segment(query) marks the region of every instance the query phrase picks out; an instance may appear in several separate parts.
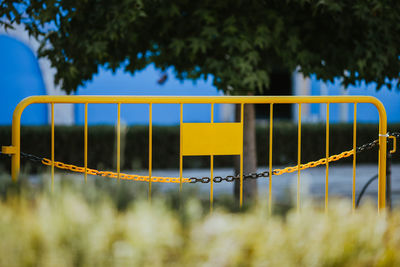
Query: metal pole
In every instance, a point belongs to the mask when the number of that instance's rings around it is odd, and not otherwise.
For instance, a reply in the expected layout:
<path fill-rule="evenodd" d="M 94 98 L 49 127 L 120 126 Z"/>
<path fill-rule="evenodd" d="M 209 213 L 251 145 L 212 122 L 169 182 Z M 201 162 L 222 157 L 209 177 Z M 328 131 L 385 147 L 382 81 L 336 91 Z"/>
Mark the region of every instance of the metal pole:
<path fill-rule="evenodd" d="M 390 212 L 392 208 L 391 187 L 391 170 L 392 160 L 392 156 L 389 152 L 387 155 L 386 174 L 386 202 Z"/>

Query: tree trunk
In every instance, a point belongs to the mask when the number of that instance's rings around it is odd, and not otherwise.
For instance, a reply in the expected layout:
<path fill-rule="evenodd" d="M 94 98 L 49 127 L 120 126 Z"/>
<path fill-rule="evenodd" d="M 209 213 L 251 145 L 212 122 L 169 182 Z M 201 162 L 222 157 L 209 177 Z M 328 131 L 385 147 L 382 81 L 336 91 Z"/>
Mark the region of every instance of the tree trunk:
<path fill-rule="evenodd" d="M 256 141 L 255 134 L 255 108 L 254 104 L 244 104 L 244 138 L 243 142 L 244 146 L 243 153 L 243 174 L 253 173 L 257 171 Z M 243 189 L 243 193 L 244 201 L 253 200 L 257 197 L 257 181 L 254 179 L 248 179 L 244 180 Z M 239 201 L 240 193 L 240 181 L 235 181 L 234 191 L 235 199 Z M 240 120 L 240 113 L 241 115 L 240 105 L 236 105 L 235 113 L 236 121 L 239 122 Z M 240 159 L 238 156 L 235 165 L 235 174 L 240 174 Z"/>

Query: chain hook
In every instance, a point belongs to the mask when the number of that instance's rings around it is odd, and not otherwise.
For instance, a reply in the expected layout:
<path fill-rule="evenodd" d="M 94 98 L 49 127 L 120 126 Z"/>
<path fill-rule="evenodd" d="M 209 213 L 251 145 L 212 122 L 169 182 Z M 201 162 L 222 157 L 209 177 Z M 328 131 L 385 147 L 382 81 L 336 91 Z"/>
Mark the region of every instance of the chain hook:
<path fill-rule="evenodd" d="M 393 144 L 393 148 L 394 149 L 390 150 L 390 154 L 392 154 L 396 152 L 397 140 L 396 136 L 392 135 L 391 136 L 390 134 L 389 139 L 392 139 Z"/>

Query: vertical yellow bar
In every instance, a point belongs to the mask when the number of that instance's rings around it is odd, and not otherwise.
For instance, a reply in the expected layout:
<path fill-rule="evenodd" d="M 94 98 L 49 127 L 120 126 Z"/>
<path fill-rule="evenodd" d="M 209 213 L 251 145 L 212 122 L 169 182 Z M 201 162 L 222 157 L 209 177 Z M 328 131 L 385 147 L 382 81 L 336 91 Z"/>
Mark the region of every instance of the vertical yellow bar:
<path fill-rule="evenodd" d="M 301 103 L 299 103 L 298 112 L 298 163 L 297 188 L 297 211 L 300 211 L 300 173 L 301 155 Z"/>
<path fill-rule="evenodd" d="M 55 140 L 54 125 L 54 103 L 51 103 L 51 159 L 52 163 L 51 168 L 51 190 L 53 193 L 54 189 L 54 170 L 55 154 L 54 149 L 55 151 L 54 144 Z"/>
<path fill-rule="evenodd" d="M 240 157 L 240 208 L 242 207 L 243 203 L 243 148 L 242 146 Z M 242 128 L 243 129 L 244 105 L 242 102 L 241 107 L 241 121 L 240 121 Z"/>
<path fill-rule="evenodd" d="M 84 177 L 85 183 L 87 183 L 87 168 L 88 154 L 87 156 L 88 150 L 88 103 L 85 103 L 85 114 L 84 131 L 84 170 L 85 168 Z"/>
<path fill-rule="evenodd" d="M 121 105 L 122 104 L 118 103 L 118 107 L 117 130 L 117 168 L 118 178 L 118 182 L 120 182 L 120 129 L 120 109 Z"/>
<path fill-rule="evenodd" d="M 149 179 L 148 198 L 150 202 L 151 200 L 152 182 L 152 103 L 150 103 L 149 106 Z"/>
<path fill-rule="evenodd" d="M 210 212 L 213 212 L 213 182 L 214 174 L 213 176 L 214 162 L 214 157 L 212 154 L 210 157 Z"/>
<path fill-rule="evenodd" d="M 387 144 L 387 115 L 384 107 L 382 103 L 378 101 L 375 105 L 379 112 L 379 145 L 378 168 L 378 211 L 379 213 L 385 209 L 386 205 L 386 166 Z"/>
<path fill-rule="evenodd" d="M 327 103 L 326 116 L 326 174 L 325 193 L 325 212 L 329 211 L 328 210 L 328 205 L 329 187 L 329 161 L 328 163 L 329 155 L 329 113 L 329 103 Z"/>
<path fill-rule="evenodd" d="M 212 154 L 210 157 L 210 212 L 214 211 L 213 210 L 213 182 L 214 174 L 213 176 L 214 161 L 214 157 Z M 214 103 L 212 103 L 211 106 L 211 124 L 215 123 L 214 122 Z"/>
<path fill-rule="evenodd" d="M 379 213 L 385 209 L 386 207 L 386 164 L 387 142 L 387 135 L 386 137 L 387 129 L 387 119 L 382 118 L 381 113 L 380 115 L 379 138 L 379 145 L 378 168 L 378 172 L 379 170 L 378 177 L 378 211 Z"/>
<path fill-rule="evenodd" d="M 353 177 L 352 196 L 352 209 L 354 213 L 356 206 L 356 194 L 355 196 L 356 190 L 356 147 L 357 142 L 356 141 L 357 117 L 357 103 L 354 103 L 354 110 L 353 129 Z"/>
<path fill-rule="evenodd" d="M 271 103 L 270 106 L 270 116 L 269 143 L 269 198 L 268 202 L 269 214 L 273 213 L 272 212 L 272 160 L 273 140 L 273 103 Z"/>
<path fill-rule="evenodd" d="M 180 107 L 180 193 L 182 190 L 182 174 L 183 164 L 182 147 L 182 133 L 183 115 L 183 105 L 181 102 Z"/>

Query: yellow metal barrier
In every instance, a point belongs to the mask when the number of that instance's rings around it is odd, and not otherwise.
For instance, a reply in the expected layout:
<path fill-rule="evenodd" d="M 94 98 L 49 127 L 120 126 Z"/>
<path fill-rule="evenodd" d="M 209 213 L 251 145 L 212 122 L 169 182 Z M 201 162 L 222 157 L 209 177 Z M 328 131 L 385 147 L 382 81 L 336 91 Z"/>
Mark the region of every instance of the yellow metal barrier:
<path fill-rule="evenodd" d="M 353 209 L 355 208 L 356 147 L 356 115 L 358 103 L 370 103 L 376 106 L 379 113 L 379 153 L 378 166 L 379 170 L 378 177 L 378 211 L 385 208 L 386 188 L 387 118 L 385 109 L 381 102 L 374 97 L 366 96 L 303 96 L 276 96 L 268 97 L 264 96 L 218 97 L 179 97 L 157 96 L 33 96 L 22 100 L 16 108 L 13 115 L 12 132 L 12 146 L 2 147 L 2 153 L 12 155 L 12 178 L 15 182 L 18 178 L 20 167 L 20 123 L 21 115 L 25 108 L 31 104 L 42 103 L 51 104 L 51 160 L 46 160 L 46 164 L 51 165 L 52 187 L 54 182 L 54 167 L 66 167 L 71 166 L 84 174 L 85 182 L 88 174 L 98 174 L 119 179 L 129 178 L 127 179 L 149 181 L 149 199 L 151 195 L 151 183 L 163 178 L 158 177 L 152 178 L 152 104 L 180 104 L 180 178 L 165 178 L 169 181 L 173 179 L 181 185 L 179 187 L 182 191 L 182 185 L 190 180 L 182 177 L 183 163 L 183 156 L 206 155 L 210 156 L 210 166 L 211 177 L 213 177 L 213 171 L 214 155 L 240 155 L 240 205 L 243 204 L 243 112 L 244 104 L 270 104 L 269 155 L 268 165 L 269 173 L 272 173 L 273 123 L 273 110 L 274 104 L 298 104 L 299 109 L 298 116 L 298 159 L 297 166 L 275 171 L 277 175 L 287 172 L 297 171 L 297 208 L 300 209 L 300 170 L 322 164 L 326 164 L 325 208 L 328 208 L 328 190 L 329 162 L 336 160 L 340 157 L 346 157 L 353 156 L 353 187 L 352 191 Z M 120 165 L 120 112 L 122 104 L 149 104 L 149 173 L 148 177 L 121 174 Z M 101 172 L 88 168 L 87 163 L 88 142 L 87 111 L 88 104 L 118 104 L 117 131 L 117 171 L 115 177 L 113 172 Z M 84 143 L 84 166 L 81 171 L 79 167 L 60 163 L 55 161 L 54 148 L 54 105 L 61 103 L 85 104 Z M 318 161 L 305 164 L 301 164 L 301 105 L 313 103 L 326 103 L 326 157 Z M 330 103 L 354 103 L 353 150 L 345 152 L 339 155 L 329 156 L 329 107 Z M 198 124 L 183 122 L 183 104 L 211 104 L 211 122 Z M 241 121 L 237 123 L 214 123 L 214 104 L 241 104 Z M 268 200 L 270 211 L 272 200 L 272 178 L 269 174 L 269 193 Z M 213 179 L 210 179 L 210 204 L 211 210 L 213 203 Z"/>

